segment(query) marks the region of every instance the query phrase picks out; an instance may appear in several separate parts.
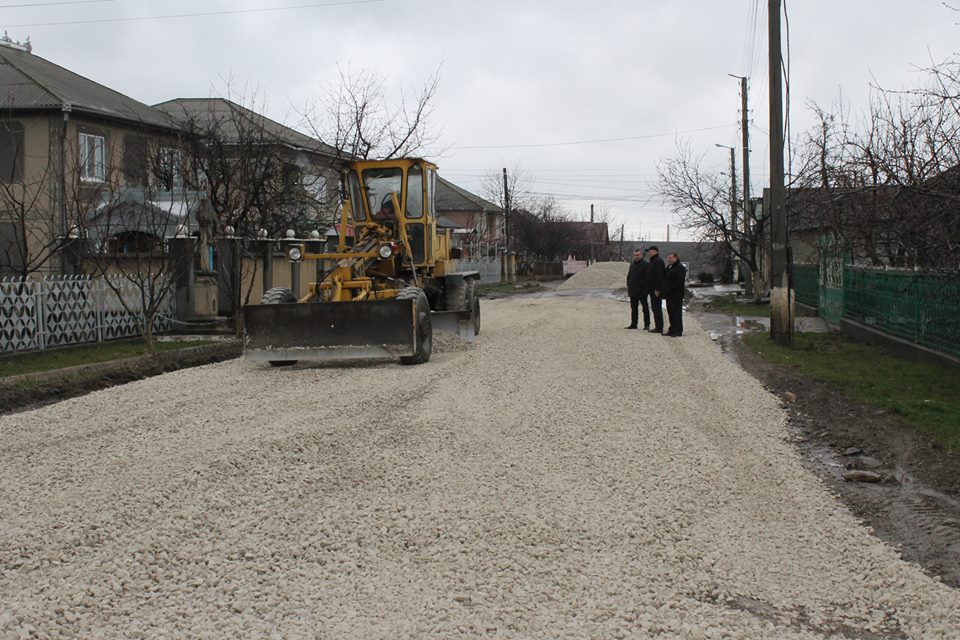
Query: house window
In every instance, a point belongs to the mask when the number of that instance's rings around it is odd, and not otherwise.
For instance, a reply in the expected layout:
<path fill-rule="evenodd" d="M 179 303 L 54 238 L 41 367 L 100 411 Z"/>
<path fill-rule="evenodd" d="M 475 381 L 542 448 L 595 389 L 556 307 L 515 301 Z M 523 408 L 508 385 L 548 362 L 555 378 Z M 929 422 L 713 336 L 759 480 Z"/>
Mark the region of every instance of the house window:
<path fill-rule="evenodd" d="M 21 182 L 23 174 L 22 167 L 24 160 L 24 128 L 22 123 L 11 121 L 0 122 L 0 182 L 12 184 Z"/>
<path fill-rule="evenodd" d="M 80 173 L 82 180 L 101 182 L 106 179 L 105 162 L 105 137 L 80 132 L 79 136 L 80 154 Z"/>
<path fill-rule="evenodd" d="M 305 173 L 301 179 L 302 185 L 309 197 L 318 203 L 325 203 L 327 199 L 327 178 L 324 176 Z"/>
<path fill-rule="evenodd" d="M 183 189 L 182 158 L 180 150 L 175 148 L 164 147 L 159 150 L 158 175 L 161 188 L 167 191 L 179 191 Z"/>

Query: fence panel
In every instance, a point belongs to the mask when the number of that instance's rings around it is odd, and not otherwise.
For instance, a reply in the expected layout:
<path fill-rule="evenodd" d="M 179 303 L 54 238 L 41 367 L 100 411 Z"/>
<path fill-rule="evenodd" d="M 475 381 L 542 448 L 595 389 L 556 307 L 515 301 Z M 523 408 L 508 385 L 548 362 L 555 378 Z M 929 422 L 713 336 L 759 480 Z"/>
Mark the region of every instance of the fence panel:
<path fill-rule="evenodd" d="M 820 273 L 819 265 L 814 264 L 799 264 L 793 266 L 792 281 L 797 302 L 815 308 L 819 307 Z"/>
<path fill-rule="evenodd" d="M 457 271 L 478 271 L 480 274 L 480 281 L 484 284 L 499 284 L 502 280 L 502 275 L 501 262 L 500 258 L 480 258 L 476 259 L 461 259 L 456 261 L 456 267 Z"/>
<path fill-rule="evenodd" d="M 580 272 L 588 268 L 590 262 L 586 261 L 580 261 L 572 259 L 568 259 L 563 262 L 562 273 L 563 276 L 572 275 Z"/>
<path fill-rule="evenodd" d="M 823 242 L 821 267 L 819 271 L 819 283 L 820 287 L 818 304 L 819 314 L 827 322 L 835 324 L 839 323 L 843 315 L 844 297 L 845 254 L 842 244 L 834 240 L 827 240 Z"/>
<path fill-rule="evenodd" d="M 114 275 L 109 283 L 103 278 L 68 276 L 56 276 L 38 280 L 13 279 L 0 282 L 0 353 L 36 350 L 139 336 L 143 312 L 130 313 L 126 308 L 137 309 L 141 307 L 140 290 L 135 284 Z M 175 297 L 171 290 L 154 321 L 154 331 L 161 332 L 175 329 Z"/>
<path fill-rule="evenodd" d="M 42 349 L 42 337 L 40 329 L 38 282 L 19 279 L 0 280 L 0 352 L 5 353 L 28 350 Z"/>
<path fill-rule="evenodd" d="M 853 267 L 846 267 L 844 277 L 844 317 L 942 352 L 960 356 L 960 278 L 953 276 L 896 271 L 887 271 Z"/>

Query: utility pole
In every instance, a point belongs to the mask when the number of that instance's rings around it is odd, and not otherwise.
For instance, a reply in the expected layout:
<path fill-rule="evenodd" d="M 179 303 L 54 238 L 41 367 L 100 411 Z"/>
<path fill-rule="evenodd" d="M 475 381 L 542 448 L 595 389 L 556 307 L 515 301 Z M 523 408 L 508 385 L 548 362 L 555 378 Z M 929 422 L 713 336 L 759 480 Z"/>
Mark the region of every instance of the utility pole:
<path fill-rule="evenodd" d="M 625 225 L 621 225 L 620 243 L 619 252 L 620 260 L 623 261 L 623 247 L 624 241 Z"/>
<path fill-rule="evenodd" d="M 592 265 L 595 261 L 594 246 L 595 245 L 594 238 L 593 223 L 594 225 L 594 204 L 590 204 L 590 220 L 591 226 L 589 232 L 588 237 L 590 244 L 590 262 Z"/>
<path fill-rule="evenodd" d="M 731 254 L 735 243 L 739 244 L 737 198 L 736 152 L 735 148 L 730 146 L 719 144 L 715 144 L 716 147 L 729 149 L 730 159 L 730 175 L 731 181 L 730 196 L 731 218 L 731 226 L 732 232 L 730 236 L 730 242 Z M 739 281 L 739 265 L 736 255 L 731 255 L 731 259 L 733 274 L 733 278 L 735 283 Z"/>
<path fill-rule="evenodd" d="M 505 240 L 506 248 L 506 262 L 503 270 L 505 278 L 508 282 L 512 281 L 512 272 L 511 233 L 511 208 L 507 169 L 503 168 L 504 217 Z"/>
<path fill-rule="evenodd" d="M 771 214 L 771 334 L 777 345 L 791 345 L 793 336 L 792 315 L 790 295 L 790 270 L 785 206 L 786 196 L 784 178 L 784 131 L 781 30 L 781 0 L 768 0 L 768 46 L 770 130 L 770 179 L 769 202 Z"/>
<path fill-rule="evenodd" d="M 742 223 L 743 237 L 750 237 L 751 231 L 751 187 L 750 183 L 749 140 L 748 77 L 739 77 L 741 88 L 741 106 L 742 118 L 741 122 L 742 134 L 742 149 L 743 201 L 742 212 L 743 216 Z M 745 282 L 747 293 L 754 294 L 753 287 L 752 269 L 744 259 L 742 263 L 744 272 L 751 271 L 745 278 Z M 742 241 L 739 248 L 740 254 L 744 255 L 746 248 Z"/>

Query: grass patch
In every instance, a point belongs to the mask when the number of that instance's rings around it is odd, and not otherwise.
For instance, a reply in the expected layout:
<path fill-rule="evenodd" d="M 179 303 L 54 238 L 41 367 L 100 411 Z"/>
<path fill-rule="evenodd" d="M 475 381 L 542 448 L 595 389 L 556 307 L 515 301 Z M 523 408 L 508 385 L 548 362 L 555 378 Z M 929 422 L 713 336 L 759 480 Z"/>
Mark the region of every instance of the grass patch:
<path fill-rule="evenodd" d="M 960 376 L 960 372 L 933 364 L 916 363 L 900 359 L 877 347 L 855 343 L 840 336 L 828 334 L 796 334 L 794 347 L 781 347 L 774 344 L 766 333 L 742 335 L 746 345 L 768 361 L 804 375 L 828 382 L 850 397 L 898 415 L 909 425 L 929 435 L 946 448 L 960 452 Z"/>
<path fill-rule="evenodd" d="M 729 296 L 712 297 L 707 304 L 708 309 L 715 312 L 736 316 L 755 317 L 769 317 L 770 313 L 770 304 L 756 303 L 752 301 L 738 301 L 735 297 Z"/>
<path fill-rule="evenodd" d="M 31 373 L 49 371 L 87 364 L 100 363 L 148 354 L 148 350 L 143 342 L 137 341 L 120 342 L 74 347 L 22 354 L 0 358 L 0 378 Z M 175 341 L 154 342 L 155 352 L 162 352 L 213 344 L 209 341 Z"/>

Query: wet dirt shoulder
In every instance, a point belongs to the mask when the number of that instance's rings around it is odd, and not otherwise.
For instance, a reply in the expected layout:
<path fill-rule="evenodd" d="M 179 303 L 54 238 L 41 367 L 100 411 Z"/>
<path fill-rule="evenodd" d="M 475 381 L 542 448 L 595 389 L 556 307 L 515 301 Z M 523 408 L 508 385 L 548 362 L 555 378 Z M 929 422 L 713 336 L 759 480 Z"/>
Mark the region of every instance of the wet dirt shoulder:
<path fill-rule="evenodd" d="M 181 369 L 214 363 L 238 357 L 242 353 L 239 341 L 224 341 L 216 344 L 179 349 L 117 360 L 21 376 L 0 380 L 0 415 L 28 410 L 107 388 Z"/>
<path fill-rule="evenodd" d="M 960 454 L 945 449 L 928 437 L 904 424 L 894 415 L 850 399 L 826 383 L 791 372 L 760 358 L 736 338 L 731 345 L 741 366 L 779 396 L 788 395 L 793 401 L 785 404 L 794 438 L 807 466 L 821 477 L 835 494 L 884 541 L 899 549 L 904 559 L 920 566 L 929 574 L 954 587 L 960 588 Z M 883 483 L 848 482 L 843 479 L 844 474 L 853 469 L 867 471 L 887 478 Z"/>

